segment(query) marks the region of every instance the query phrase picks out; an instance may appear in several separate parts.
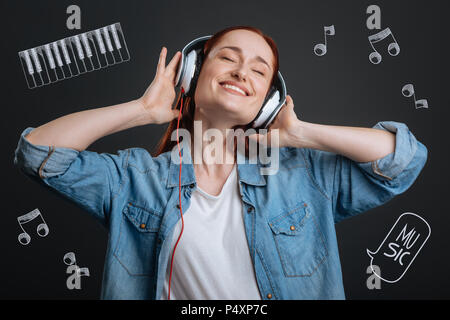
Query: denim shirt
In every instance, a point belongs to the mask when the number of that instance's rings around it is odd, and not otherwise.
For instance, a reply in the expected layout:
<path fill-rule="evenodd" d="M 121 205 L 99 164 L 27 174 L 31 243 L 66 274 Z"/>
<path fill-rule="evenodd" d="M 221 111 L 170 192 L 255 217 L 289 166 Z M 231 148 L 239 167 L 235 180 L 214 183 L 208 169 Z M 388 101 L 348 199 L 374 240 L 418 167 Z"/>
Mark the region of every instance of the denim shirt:
<path fill-rule="evenodd" d="M 378 123 L 373 127 L 396 133 L 396 151 L 374 162 L 358 163 L 340 155 L 312 149 L 288 147 L 279 148 L 279 166 L 277 174 L 261 175 L 261 163 L 237 163 L 239 190 L 244 210 L 244 221 L 246 236 L 259 290 L 263 299 L 345 299 L 335 226 L 337 222 L 383 204 L 410 187 L 424 166 L 427 158 L 427 148 L 420 143 L 403 123 L 388 121 Z M 104 268 L 101 299 L 161 299 L 166 270 L 172 249 L 170 245 L 175 225 L 180 218 L 179 201 L 179 162 L 171 160 L 171 151 L 153 158 L 144 148 L 131 148 L 112 154 L 33 145 L 24 137 L 35 128 L 27 128 L 22 132 L 15 154 L 14 163 L 23 173 L 44 186 L 60 194 L 97 218 L 108 230 L 108 242 Z M 197 187 L 193 164 L 183 160 L 181 179 L 181 199 L 183 214 L 187 214 L 192 193 Z M 182 158 L 191 159 L 190 149 L 182 145 Z"/>

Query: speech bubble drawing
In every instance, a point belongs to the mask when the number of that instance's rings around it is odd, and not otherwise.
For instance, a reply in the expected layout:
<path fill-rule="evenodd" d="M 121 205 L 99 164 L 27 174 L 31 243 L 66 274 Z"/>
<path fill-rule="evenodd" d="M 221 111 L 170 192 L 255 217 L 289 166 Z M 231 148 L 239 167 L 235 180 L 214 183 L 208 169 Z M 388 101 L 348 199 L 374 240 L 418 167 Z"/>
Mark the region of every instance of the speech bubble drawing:
<path fill-rule="evenodd" d="M 414 213 L 406 212 L 401 215 L 397 220 L 375 252 L 373 252 L 367 249 L 367 253 L 371 259 L 370 266 L 374 274 L 384 281 L 390 283 L 394 283 L 400 280 L 409 268 L 424 245 L 427 241 L 431 234 L 431 229 L 428 223 L 421 217 Z M 380 267 L 383 271 L 383 276 L 377 273 L 373 266 L 374 260 L 376 260 L 376 265 Z"/>

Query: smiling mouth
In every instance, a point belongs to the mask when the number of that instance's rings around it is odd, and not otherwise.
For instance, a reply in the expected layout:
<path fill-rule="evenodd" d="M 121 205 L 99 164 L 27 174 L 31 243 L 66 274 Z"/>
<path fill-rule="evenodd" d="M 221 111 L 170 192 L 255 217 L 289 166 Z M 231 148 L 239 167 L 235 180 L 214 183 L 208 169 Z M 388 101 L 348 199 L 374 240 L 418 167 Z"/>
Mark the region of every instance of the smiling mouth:
<path fill-rule="evenodd" d="M 247 95 L 246 93 L 242 91 L 242 89 L 236 87 L 228 84 L 220 84 L 221 87 L 226 91 L 234 95 L 243 96 L 241 97 L 246 97 Z"/>

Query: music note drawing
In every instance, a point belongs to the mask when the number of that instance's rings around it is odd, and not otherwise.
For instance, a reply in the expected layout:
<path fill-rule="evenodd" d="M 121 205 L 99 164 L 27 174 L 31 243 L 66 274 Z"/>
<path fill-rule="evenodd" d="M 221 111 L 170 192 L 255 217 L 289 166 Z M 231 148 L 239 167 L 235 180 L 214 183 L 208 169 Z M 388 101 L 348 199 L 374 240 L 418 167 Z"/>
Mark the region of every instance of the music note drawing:
<path fill-rule="evenodd" d="M 24 215 L 20 216 L 17 218 L 19 225 L 23 232 L 23 233 L 19 234 L 18 239 L 19 243 L 23 245 L 28 245 L 31 241 L 31 236 L 24 230 L 23 225 L 28 223 L 39 217 L 43 221 L 37 227 L 37 234 L 41 237 L 45 237 L 48 235 L 49 231 L 48 225 L 46 223 L 42 215 L 38 209 L 36 209 Z"/>
<path fill-rule="evenodd" d="M 416 109 L 425 108 L 429 108 L 427 99 L 424 99 L 416 100 L 415 91 L 414 86 L 411 84 L 407 84 L 403 86 L 402 91 L 403 96 L 407 97 L 408 98 L 413 97 L 414 99 Z"/>
<path fill-rule="evenodd" d="M 374 46 L 374 44 L 379 42 L 385 39 L 390 36 L 392 37 L 393 41 L 388 46 L 388 53 L 392 56 L 397 56 L 400 52 L 400 47 L 393 34 L 389 28 L 387 28 L 375 34 L 368 37 L 369 42 L 373 50 L 374 51 L 370 53 L 369 58 L 370 62 L 374 64 L 378 64 L 382 61 L 382 57 L 380 53 L 378 52 Z"/>
<path fill-rule="evenodd" d="M 314 49 L 314 53 L 318 56 L 322 56 L 326 54 L 327 52 L 327 36 L 334 36 L 335 34 L 335 29 L 334 25 L 330 25 L 332 26 L 324 26 L 324 43 L 320 43 L 315 45 Z"/>

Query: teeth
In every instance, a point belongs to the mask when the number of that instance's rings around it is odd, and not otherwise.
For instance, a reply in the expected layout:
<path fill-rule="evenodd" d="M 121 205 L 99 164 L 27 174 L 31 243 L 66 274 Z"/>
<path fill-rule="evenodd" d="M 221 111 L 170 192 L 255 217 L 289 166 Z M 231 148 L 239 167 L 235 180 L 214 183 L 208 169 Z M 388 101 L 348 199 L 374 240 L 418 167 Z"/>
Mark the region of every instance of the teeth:
<path fill-rule="evenodd" d="M 241 89 L 235 86 L 227 84 L 223 84 L 223 87 L 225 87 L 236 91 L 241 93 L 246 96 L 246 93 Z"/>

